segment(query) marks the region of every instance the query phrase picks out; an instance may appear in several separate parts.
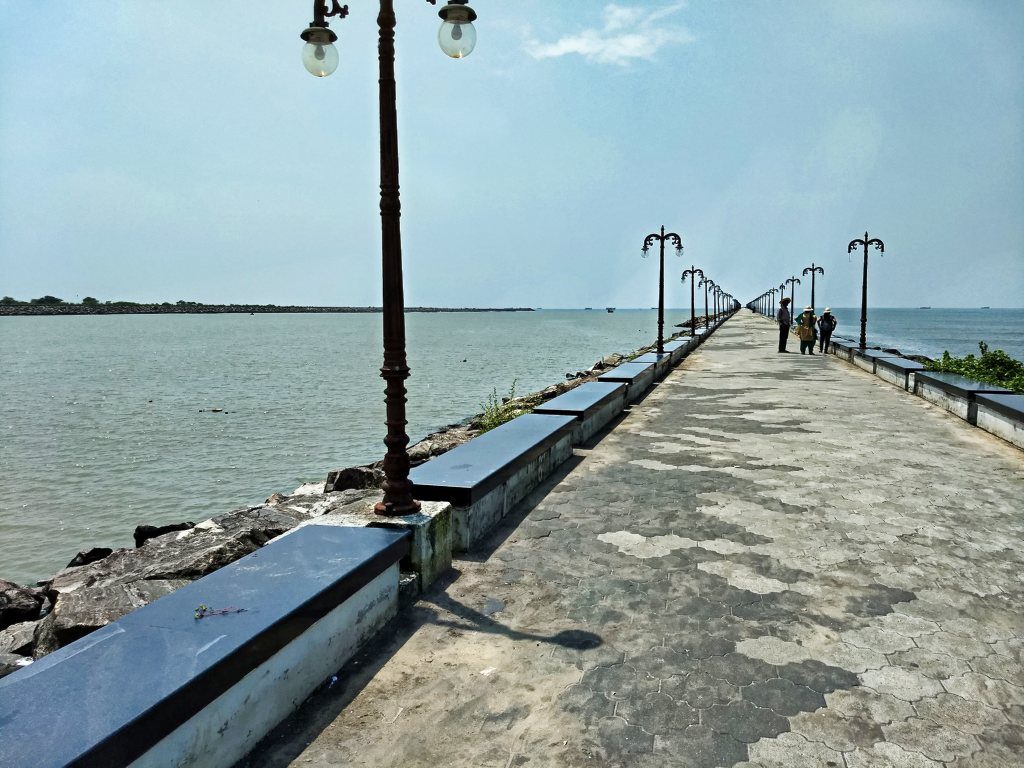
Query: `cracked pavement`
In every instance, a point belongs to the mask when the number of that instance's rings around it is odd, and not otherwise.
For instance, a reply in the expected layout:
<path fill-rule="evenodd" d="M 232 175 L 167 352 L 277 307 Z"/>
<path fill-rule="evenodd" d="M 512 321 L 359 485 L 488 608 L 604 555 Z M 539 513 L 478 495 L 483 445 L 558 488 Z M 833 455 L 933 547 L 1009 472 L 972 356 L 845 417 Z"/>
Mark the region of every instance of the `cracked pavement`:
<path fill-rule="evenodd" d="M 248 760 L 249 766 L 663 766 L 761 768 L 1010 768 L 1024 764 L 1024 452 L 836 358 L 777 354 L 775 324 L 742 310 L 619 421 L 520 506 L 481 552 L 455 562 L 455 576 L 427 593 L 339 675 L 342 684 L 318 694 Z"/>

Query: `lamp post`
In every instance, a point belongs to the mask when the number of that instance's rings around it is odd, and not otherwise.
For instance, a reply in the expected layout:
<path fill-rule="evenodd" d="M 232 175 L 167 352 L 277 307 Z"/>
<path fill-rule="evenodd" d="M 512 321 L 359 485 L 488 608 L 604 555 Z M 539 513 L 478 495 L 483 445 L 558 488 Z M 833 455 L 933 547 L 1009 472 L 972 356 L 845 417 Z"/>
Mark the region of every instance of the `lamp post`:
<path fill-rule="evenodd" d="M 713 281 L 702 275 L 700 282 L 697 287 L 704 286 L 705 310 L 705 328 L 709 328 L 710 319 L 708 303 L 708 292 L 709 286 L 714 285 Z"/>
<path fill-rule="evenodd" d="M 770 316 L 774 318 L 775 316 L 775 296 L 778 292 L 778 289 L 773 287 L 767 292 L 770 297 Z"/>
<path fill-rule="evenodd" d="M 795 285 L 801 283 L 800 279 L 793 276 L 786 280 L 784 284 L 790 284 L 791 288 L 791 297 L 790 295 L 791 306 L 795 308 Z M 783 288 L 784 291 L 784 285 Z"/>
<path fill-rule="evenodd" d="M 400 220 L 399 171 L 396 103 L 394 30 L 396 23 L 393 0 L 379 0 L 379 44 L 380 204 L 382 243 L 382 302 L 384 359 L 380 374 L 385 381 L 385 396 L 387 435 L 384 439 L 387 451 L 382 464 L 385 475 L 383 500 L 374 507 L 378 514 L 389 516 L 407 515 L 418 511 L 421 505 L 413 499 L 413 487 L 408 478 L 410 466 L 407 429 L 405 381 L 409 375 L 406 352 Z M 340 6 L 337 0 L 313 0 L 314 19 L 300 37 L 306 41 L 302 56 L 304 67 L 316 77 L 329 76 L 338 67 L 338 56 L 333 44 L 338 37 L 328 26 L 326 18 L 337 16 L 340 20 L 348 16 L 348 6 Z M 437 37 L 442 50 L 453 58 L 462 58 L 472 51 L 477 37 L 472 22 L 477 16 L 464 0 L 452 0 L 438 12 L 443 21 Z M 432 6 L 436 0 L 427 0 Z"/>
<path fill-rule="evenodd" d="M 859 349 L 866 349 L 867 296 L 868 272 L 868 252 L 869 246 L 874 246 L 880 253 L 884 253 L 884 244 L 879 238 L 870 238 L 866 231 L 863 239 L 852 240 L 848 245 L 848 254 L 853 252 L 857 247 L 863 247 L 862 304 L 861 311 Z"/>
<path fill-rule="evenodd" d="M 694 292 L 695 284 L 698 279 L 698 274 L 702 280 L 704 275 L 702 270 L 692 265 L 690 269 L 684 270 L 681 276 L 681 281 L 685 284 L 687 276 L 691 277 L 690 286 L 691 284 L 691 336 L 695 334 L 696 326 L 695 315 Z"/>
<path fill-rule="evenodd" d="M 660 355 L 664 353 L 663 336 L 664 314 L 664 265 L 665 243 L 667 239 L 674 244 L 677 256 L 682 253 L 683 248 L 680 236 L 675 233 L 666 233 L 663 225 L 660 230 L 660 234 L 656 233 L 649 234 L 645 239 L 642 249 L 642 256 L 646 258 L 648 250 L 656 240 L 660 243 L 659 290 L 658 323 L 657 343 L 656 352 Z"/>
<path fill-rule="evenodd" d="M 811 289 L 811 306 L 816 308 L 815 299 L 815 278 L 816 274 L 824 275 L 824 269 L 820 266 L 816 266 L 812 261 L 812 265 L 803 269 L 802 275 L 806 276 L 810 273 L 812 282 Z"/>

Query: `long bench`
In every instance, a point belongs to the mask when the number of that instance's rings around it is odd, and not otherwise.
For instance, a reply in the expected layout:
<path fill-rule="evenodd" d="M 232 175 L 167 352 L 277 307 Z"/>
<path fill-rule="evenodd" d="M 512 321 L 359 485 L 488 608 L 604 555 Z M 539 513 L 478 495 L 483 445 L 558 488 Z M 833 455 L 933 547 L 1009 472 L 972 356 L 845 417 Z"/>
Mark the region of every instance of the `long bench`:
<path fill-rule="evenodd" d="M 189 766 L 196 768 L 232 765 L 345 662 L 398 610 L 398 563 L 409 550 L 409 533 L 379 528 L 338 528 L 312 525 L 296 531 L 52 653 L 0 680 L 0 765 L 32 768 Z M 196 618 L 199 605 L 229 612 Z"/>
<path fill-rule="evenodd" d="M 628 389 L 627 396 L 629 403 L 635 403 L 653 385 L 655 378 L 655 364 L 649 363 L 626 362 L 598 377 L 599 382 L 614 382 L 627 384 Z"/>
<path fill-rule="evenodd" d="M 890 383 L 909 391 L 914 391 L 914 378 L 916 373 L 925 369 L 923 364 L 910 359 L 895 357 L 878 357 L 875 362 L 875 375 Z"/>
<path fill-rule="evenodd" d="M 697 338 L 692 336 L 664 342 L 663 348 L 671 357 L 671 365 L 674 366 L 680 362 L 686 355 L 696 347 L 698 342 Z"/>
<path fill-rule="evenodd" d="M 624 410 L 627 388 L 626 384 L 615 382 L 587 382 L 535 408 L 533 413 L 540 414 L 573 416 L 576 420 L 573 436 L 574 445 L 586 442 Z"/>
<path fill-rule="evenodd" d="M 878 350 L 861 350 L 858 348 L 853 351 L 853 357 L 852 362 L 858 367 L 865 371 L 873 374 L 877 373 L 876 365 L 879 360 L 891 358 L 899 358 L 899 355 Z"/>
<path fill-rule="evenodd" d="M 975 396 L 976 409 L 976 425 L 982 429 L 1024 449 L 1024 394 L 1012 393 L 980 393 Z"/>
<path fill-rule="evenodd" d="M 428 501 L 446 501 L 452 504 L 452 547 L 455 552 L 468 550 L 478 541 L 521 500 L 572 454 L 572 442 L 577 420 L 575 416 L 538 414 L 520 416 L 412 469 L 410 475 L 416 498 Z"/>
<path fill-rule="evenodd" d="M 919 396 L 961 417 L 973 425 L 977 424 L 976 416 L 977 412 L 976 396 L 983 393 L 1009 393 L 1008 389 L 973 380 L 957 374 L 929 371 L 918 371 L 915 376 L 914 392 Z"/>
<path fill-rule="evenodd" d="M 855 350 L 858 348 L 856 342 L 844 339 L 837 339 L 833 338 L 830 343 L 831 351 L 835 356 L 852 363 Z"/>
<path fill-rule="evenodd" d="M 655 379 L 660 381 L 666 376 L 671 369 L 672 365 L 672 360 L 671 353 L 666 351 L 661 354 L 654 352 L 649 352 L 634 358 L 632 362 L 637 363 L 647 363 L 654 364 L 655 368 Z"/>

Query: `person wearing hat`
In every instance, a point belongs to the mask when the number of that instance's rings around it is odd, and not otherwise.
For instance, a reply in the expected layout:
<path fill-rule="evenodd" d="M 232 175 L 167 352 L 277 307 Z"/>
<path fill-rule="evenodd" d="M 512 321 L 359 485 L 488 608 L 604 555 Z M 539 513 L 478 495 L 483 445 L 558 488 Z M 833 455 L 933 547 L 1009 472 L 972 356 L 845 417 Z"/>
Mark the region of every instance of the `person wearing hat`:
<path fill-rule="evenodd" d="M 828 349 L 830 338 L 837 324 L 835 317 L 831 314 L 831 310 L 827 307 L 818 321 L 818 325 L 820 333 L 820 341 L 819 352 L 826 353 Z"/>
<path fill-rule="evenodd" d="M 816 330 L 816 323 L 817 319 L 811 306 L 806 306 L 805 309 L 797 319 L 798 333 L 801 354 L 807 354 L 814 355 L 813 349 L 817 335 Z"/>
<path fill-rule="evenodd" d="M 785 353 L 789 351 L 786 348 L 790 328 L 792 323 L 791 316 L 788 306 L 791 300 L 787 297 L 783 297 L 780 301 L 780 306 L 777 313 L 777 320 L 779 324 L 779 353 Z"/>

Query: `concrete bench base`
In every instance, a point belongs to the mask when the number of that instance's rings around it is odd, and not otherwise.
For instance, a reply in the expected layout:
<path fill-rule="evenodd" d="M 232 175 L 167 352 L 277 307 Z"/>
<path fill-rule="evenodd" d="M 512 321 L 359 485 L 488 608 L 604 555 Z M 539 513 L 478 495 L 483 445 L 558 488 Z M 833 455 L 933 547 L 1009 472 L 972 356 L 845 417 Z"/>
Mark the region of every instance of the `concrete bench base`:
<path fill-rule="evenodd" d="M 0 719 L 5 734 L 0 740 L 0 765 L 57 768 L 68 766 L 188 766 L 213 768 L 235 764 L 261 738 L 351 657 L 357 648 L 396 613 L 398 602 L 398 564 L 408 551 L 409 534 L 397 531 L 309 526 L 292 533 L 72 643 L 0 680 Z M 225 612 L 195 617 L 199 605 Z"/>
<path fill-rule="evenodd" d="M 569 415 L 577 419 L 573 434 L 573 443 L 577 445 L 589 440 L 624 410 L 627 386 L 621 383 L 597 381 L 585 383 L 535 408 L 534 414 Z"/>
<path fill-rule="evenodd" d="M 663 379 L 672 368 L 671 352 L 663 352 L 660 356 L 655 352 L 651 352 L 642 355 L 634 359 L 632 363 L 639 363 L 654 364 L 655 368 L 655 379 L 659 381 Z"/>
<path fill-rule="evenodd" d="M 626 362 L 608 372 L 599 376 L 597 381 L 604 382 L 611 382 L 626 383 L 628 387 L 627 398 L 630 404 L 637 402 L 653 384 L 655 379 L 655 364 L 649 363 Z"/>
<path fill-rule="evenodd" d="M 983 393 L 1008 394 L 1006 389 L 982 383 L 955 374 L 921 371 L 915 377 L 915 394 L 930 402 L 939 406 L 974 425 L 977 421 L 976 417 L 977 413 L 976 396 Z"/>
<path fill-rule="evenodd" d="M 976 399 L 977 412 L 976 419 L 978 427 L 1024 450 L 1024 394 L 979 394 Z"/>
<path fill-rule="evenodd" d="M 410 473 L 416 499 L 448 502 L 452 505 L 451 528 L 452 552 L 467 551 L 556 467 L 571 456 L 574 430 L 577 420 L 574 416 L 536 413 L 520 416 L 413 469 Z"/>

